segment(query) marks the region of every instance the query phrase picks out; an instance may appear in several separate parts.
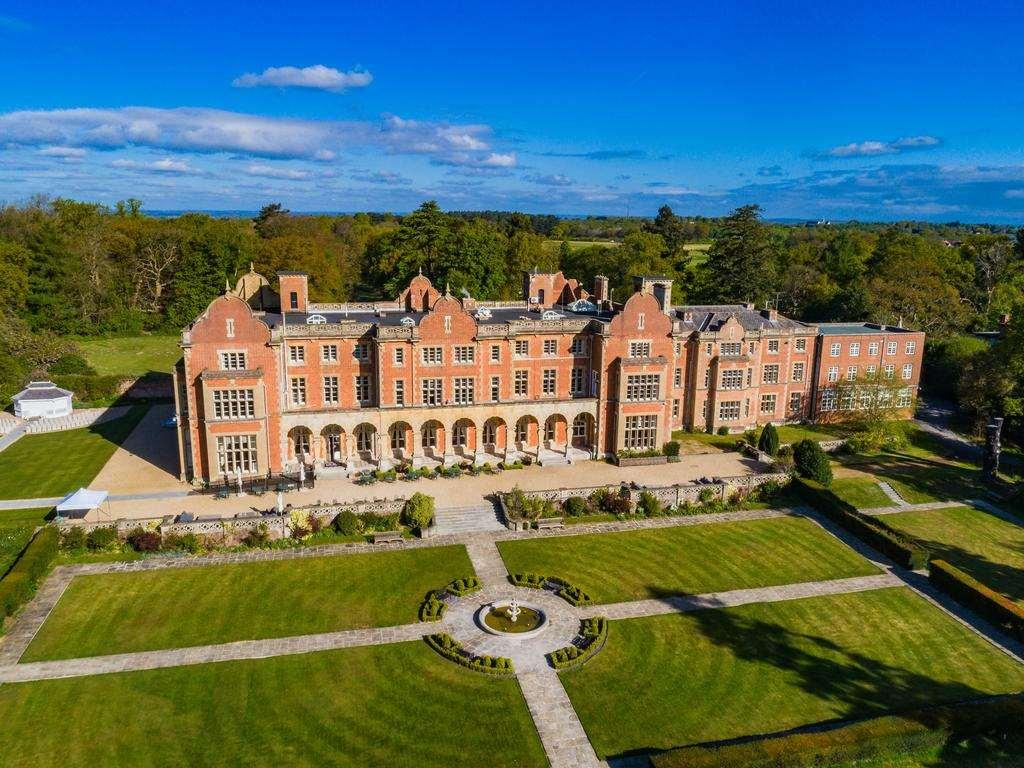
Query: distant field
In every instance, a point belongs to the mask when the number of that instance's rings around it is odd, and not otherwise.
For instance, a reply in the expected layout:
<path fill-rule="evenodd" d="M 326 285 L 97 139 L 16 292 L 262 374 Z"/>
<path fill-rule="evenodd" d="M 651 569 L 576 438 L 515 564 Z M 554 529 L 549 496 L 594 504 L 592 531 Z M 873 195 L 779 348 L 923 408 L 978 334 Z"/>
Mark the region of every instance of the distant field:
<path fill-rule="evenodd" d="M 94 338 L 80 339 L 75 342 L 91 366 L 101 375 L 115 375 L 140 376 L 150 372 L 170 373 L 172 366 L 181 357 L 180 337 L 176 336 L 147 336 L 108 338 Z"/>
<path fill-rule="evenodd" d="M 569 240 L 568 242 L 571 250 L 578 250 L 592 246 L 597 246 L 616 247 L 622 244 L 618 241 L 610 240 Z M 544 240 L 544 248 L 549 251 L 558 251 L 562 241 L 555 239 Z"/>

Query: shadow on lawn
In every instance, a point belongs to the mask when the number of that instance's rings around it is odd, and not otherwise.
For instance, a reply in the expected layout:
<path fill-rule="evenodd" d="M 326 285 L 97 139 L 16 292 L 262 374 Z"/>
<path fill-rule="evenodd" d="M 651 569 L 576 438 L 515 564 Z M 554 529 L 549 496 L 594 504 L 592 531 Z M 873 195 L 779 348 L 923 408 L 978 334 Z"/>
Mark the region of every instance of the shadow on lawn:
<path fill-rule="evenodd" d="M 967 498 L 982 493 L 980 471 L 957 464 L 933 460 L 901 452 L 888 452 L 867 456 L 841 457 L 840 462 L 845 466 L 875 475 L 878 479 L 897 483 L 910 491 L 940 500 L 954 500 Z M 907 499 L 913 503 L 917 499 Z"/>
<path fill-rule="evenodd" d="M 966 550 L 960 547 L 916 536 L 916 541 L 931 552 L 933 559 L 945 560 L 1009 599 L 1016 601 L 1024 601 L 1024 569 L 1008 563 L 994 561 L 979 553 Z M 1024 557 L 1024 544 L 1011 544 L 1006 547 L 1015 554 Z"/>
<path fill-rule="evenodd" d="M 795 632 L 773 623 L 743 616 L 728 610 L 700 610 L 691 614 L 703 635 L 713 644 L 728 649 L 737 659 L 771 666 L 787 672 L 792 685 L 817 698 L 838 705 L 839 713 L 836 719 L 807 725 L 773 733 L 752 734 L 710 743 L 725 744 L 757 740 L 768 736 L 803 731 L 825 730 L 841 722 L 895 713 L 909 713 L 940 704 L 988 698 L 989 694 L 965 684 L 939 681 L 927 676 L 885 663 L 843 647 L 825 637 L 809 633 Z M 642 748 L 609 758 L 609 764 L 615 768 L 632 768 L 638 756 L 655 754 L 663 750 Z"/>

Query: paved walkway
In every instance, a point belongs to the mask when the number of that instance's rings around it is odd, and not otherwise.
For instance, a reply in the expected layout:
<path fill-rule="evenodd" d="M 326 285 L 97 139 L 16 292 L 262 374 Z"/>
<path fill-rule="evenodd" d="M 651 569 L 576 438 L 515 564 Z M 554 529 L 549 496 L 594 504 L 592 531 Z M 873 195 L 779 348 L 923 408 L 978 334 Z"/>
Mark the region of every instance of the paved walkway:
<path fill-rule="evenodd" d="M 897 507 L 904 507 L 908 505 L 908 503 L 895 489 L 891 484 L 885 481 L 879 480 L 877 484 L 885 494 L 885 495 L 889 497 Z"/>
<path fill-rule="evenodd" d="M 892 506 L 872 508 L 859 508 L 858 511 L 864 514 L 873 516 L 914 511 L 923 511 L 949 508 L 974 504 L 968 499 L 967 501 L 940 501 L 915 504 L 910 504 L 905 502 L 896 506 Z"/>
<path fill-rule="evenodd" d="M 590 768 L 603 765 L 598 758 L 566 693 L 556 672 L 547 667 L 524 673 L 517 673 L 517 677 L 528 708 L 536 726 L 550 764 L 551 768 Z"/>

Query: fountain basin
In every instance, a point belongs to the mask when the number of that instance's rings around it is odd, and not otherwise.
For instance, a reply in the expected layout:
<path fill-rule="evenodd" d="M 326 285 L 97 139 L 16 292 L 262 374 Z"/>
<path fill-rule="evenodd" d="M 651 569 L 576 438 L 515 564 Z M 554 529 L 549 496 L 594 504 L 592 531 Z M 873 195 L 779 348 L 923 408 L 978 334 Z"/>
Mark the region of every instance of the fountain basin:
<path fill-rule="evenodd" d="M 511 601 L 497 601 L 484 605 L 477 611 L 476 618 L 477 624 L 485 631 L 491 634 L 518 639 L 527 639 L 537 636 L 546 629 L 548 622 L 547 616 L 540 608 L 526 604 L 518 603 L 519 613 L 516 623 L 511 621 L 508 611 Z"/>

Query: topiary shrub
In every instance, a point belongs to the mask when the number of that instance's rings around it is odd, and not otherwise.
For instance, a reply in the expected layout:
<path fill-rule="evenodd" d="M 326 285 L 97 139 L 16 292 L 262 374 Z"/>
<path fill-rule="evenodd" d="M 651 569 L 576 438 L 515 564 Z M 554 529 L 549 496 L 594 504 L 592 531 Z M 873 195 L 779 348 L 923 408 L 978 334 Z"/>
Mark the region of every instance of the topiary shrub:
<path fill-rule="evenodd" d="M 769 423 L 764 428 L 761 433 L 757 446 L 761 451 L 771 456 L 776 456 L 779 450 L 780 444 L 780 440 L 778 432 L 774 424 Z"/>
<path fill-rule="evenodd" d="M 81 355 L 73 353 L 69 353 L 62 356 L 50 366 L 49 371 L 51 375 L 72 375 L 95 376 L 96 372 Z"/>
<path fill-rule="evenodd" d="M 830 486 L 832 479 L 832 471 L 828 457 L 817 442 L 805 438 L 794 446 L 794 460 L 795 466 L 800 475 L 813 480 L 826 487 Z"/>
<path fill-rule="evenodd" d="M 408 525 L 421 531 L 426 530 L 433 522 L 435 511 L 435 506 L 433 497 L 416 491 L 406 503 L 403 512 L 403 521 Z"/>
<path fill-rule="evenodd" d="M 663 450 L 664 455 L 671 458 L 674 457 L 678 457 L 680 453 L 680 442 L 673 440 L 665 443 Z"/>
<path fill-rule="evenodd" d="M 717 435 L 724 436 L 730 434 L 730 429 L 726 426 L 720 426 L 717 430 Z"/>
<path fill-rule="evenodd" d="M 563 510 L 564 514 L 570 517 L 580 517 L 586 515 L 590 512 L 590 508 L 587 502 L 584 498 L 577 496 L 567 498 L 563 503 Z"/>

